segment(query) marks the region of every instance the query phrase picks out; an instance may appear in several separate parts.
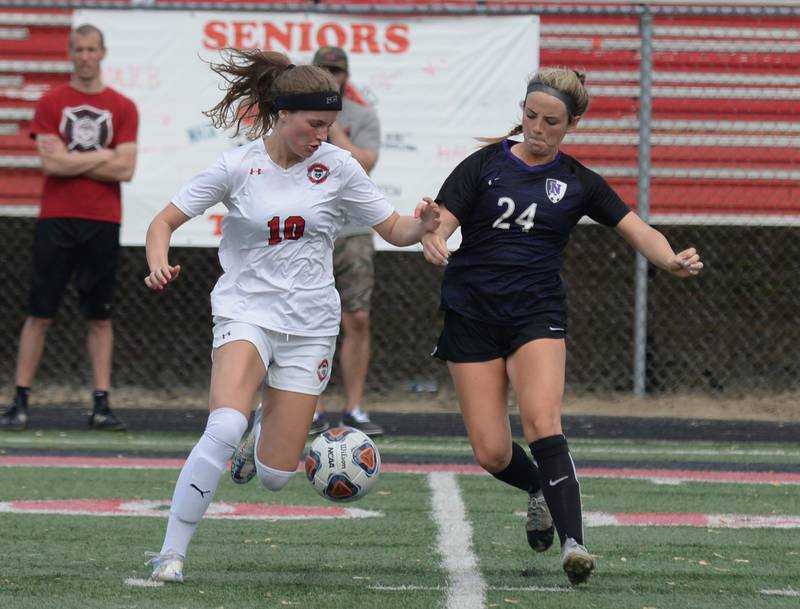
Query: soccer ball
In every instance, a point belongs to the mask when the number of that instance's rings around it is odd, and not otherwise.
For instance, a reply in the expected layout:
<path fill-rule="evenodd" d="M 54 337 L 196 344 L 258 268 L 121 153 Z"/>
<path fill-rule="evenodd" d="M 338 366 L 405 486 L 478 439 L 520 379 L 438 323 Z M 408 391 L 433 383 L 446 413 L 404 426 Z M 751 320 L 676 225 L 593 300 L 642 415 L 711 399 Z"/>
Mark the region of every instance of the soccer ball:
<path fill-rule="evenodd" d="M 348 502 L 363 498 L 374 486 L 378 477 L 381 461 L 377 447 L 367 435 L 360 431 L 350 427 L 337 427 L 324 432 L 313 441 L 305 459 L 305 473 L 315 491 L 326 499 L 336 502 Z"/>

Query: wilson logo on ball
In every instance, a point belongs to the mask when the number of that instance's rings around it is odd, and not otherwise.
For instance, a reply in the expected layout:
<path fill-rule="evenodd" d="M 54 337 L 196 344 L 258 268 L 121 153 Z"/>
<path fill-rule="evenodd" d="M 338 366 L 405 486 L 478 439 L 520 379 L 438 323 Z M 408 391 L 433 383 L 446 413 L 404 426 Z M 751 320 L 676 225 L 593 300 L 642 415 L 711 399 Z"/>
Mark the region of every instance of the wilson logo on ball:
<path fill-rule="evenodd" d="M 377 447 L 369 437 L 361 431 L 350 427 L 339 427 L 327 431 L 315 438 L 305 458 L 305 473 L 314 490 L 323 497 L 331 501 L 346 502 L 362 498 L 374 487 L 380 471 L 381 459 Z"/>

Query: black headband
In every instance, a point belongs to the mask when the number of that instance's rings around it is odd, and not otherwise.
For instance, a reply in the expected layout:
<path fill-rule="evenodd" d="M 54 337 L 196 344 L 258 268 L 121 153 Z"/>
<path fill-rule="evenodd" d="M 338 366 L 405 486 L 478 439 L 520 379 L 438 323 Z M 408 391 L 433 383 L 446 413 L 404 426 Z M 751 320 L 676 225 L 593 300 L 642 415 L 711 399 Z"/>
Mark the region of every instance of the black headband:
<path fill-rule="evenodd" d="M 329 110 L 340 111 L 342 108 L 342 101 L 340 93 L 335 91 L 325 91 L 323 92 L 317 92 L 286 95 L 280 95 L 274 98 L 272 104 L 273 110 L 313 110 L 324 111 Z"/>
<path fill-rule="evenodd" d="M 532 92 L 543 92 L 560 100 L 565 104 L 569 116 L 571 117 L 576 115 L 576 105 L 574 99 L 566 93 L 547 85 L 535 79 L 528 84 L 526 92 L 526 96 Z"/>

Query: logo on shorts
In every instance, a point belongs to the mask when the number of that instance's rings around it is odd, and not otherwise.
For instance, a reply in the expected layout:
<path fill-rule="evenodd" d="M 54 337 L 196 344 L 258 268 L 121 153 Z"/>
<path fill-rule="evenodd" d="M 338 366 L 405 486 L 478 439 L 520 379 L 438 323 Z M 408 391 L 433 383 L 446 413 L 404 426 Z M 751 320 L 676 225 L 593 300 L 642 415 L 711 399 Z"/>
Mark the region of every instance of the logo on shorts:
<path fill-rule="evenodd" d="M 318 380 L 322 381 L 328 376 L 329 372 L 329 363 L 327 359 L 323 359 L 319 364 L 317 370 Z"/>
<path fill-rule="evenodd" d="M 308 167 L 307 173 L 308 175 L 308 179 L 314 184 L 319 184 L 324 182 L 329 175 L 330 171 L 328 167 L 321 163 L 314 163 Z"/>
<path fill-rule="evenodd" d="M 564 197 L 567 188 L 567 184 L 556 179 L 548 178 L 546 181 L 546 194 L 552 203 L 557 203 Z"/>

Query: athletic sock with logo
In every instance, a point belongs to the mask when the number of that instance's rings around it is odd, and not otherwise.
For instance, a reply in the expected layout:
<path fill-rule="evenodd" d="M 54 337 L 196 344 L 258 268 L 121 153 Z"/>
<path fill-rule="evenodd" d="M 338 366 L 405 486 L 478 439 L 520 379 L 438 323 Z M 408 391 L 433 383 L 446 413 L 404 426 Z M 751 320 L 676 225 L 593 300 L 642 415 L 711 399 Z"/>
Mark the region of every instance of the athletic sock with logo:
<path fill-rule="evenodd" d="M 190 540 L 196 528 L 212 500 L 221 475 L 224 470 L 248 424 L 247 418 L 240 412 L 231 408 L 218 408 L 210 413 L 205 431 L 185 462 L 177 481 L 172 500 L 166 532 L 161 554 L 171 551 L 185 557 Z"/>
<path fill-rule="evenodd" d="M 512 454 L 511 459 L 506 468 L 499 472 L 492 473 L 492 476 L 510 485 L 530 493 L 536 493 L 540 488 L 539 473 L 535 465 L 521 446 L 515 442 L 512 442 Z"/>
<path fill-rule="evenodd" d="M 583 544 L 583 531 L 580 487 L 565 436 L 560 434 L 539 439 L 530 444 L 531 452 L 540 474 L 542 490 L 562 545 L 567 537 L 575 539 L 579 544 Z"/>

